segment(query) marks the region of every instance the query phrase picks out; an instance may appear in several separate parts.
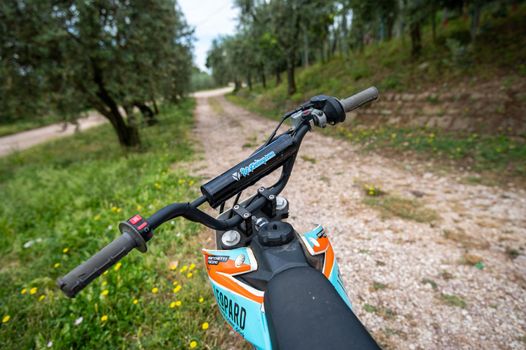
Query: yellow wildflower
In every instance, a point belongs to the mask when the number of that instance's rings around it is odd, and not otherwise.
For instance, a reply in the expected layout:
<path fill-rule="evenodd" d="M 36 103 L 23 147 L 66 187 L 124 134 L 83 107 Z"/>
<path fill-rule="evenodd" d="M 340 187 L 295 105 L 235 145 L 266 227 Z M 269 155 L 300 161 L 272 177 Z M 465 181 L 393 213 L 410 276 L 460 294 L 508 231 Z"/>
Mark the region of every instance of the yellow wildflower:
<path fill-rule="evenodd" d="M 190 263 L 189 270 L 192 271 L 196 266 L 193 262 L 191 265 Z"/>
<path fill-rule="evenodd" d="M 139 301 L 137 300 L 139 299 L 134 299 L 133 302 L 134 305 L 137 305 Z"/>
<path fill-rule="evenodd" d="M 58 268 L 62 265 L 61 264 L 57 262 L 57 264 L 56 262 L 53 266 L 54 268 Z"/>
<path fill-rule="evenodd" d="M 107 296 L 109 294 L 109 290 L 107 289 L 105 290 L 103 290 L 101 294 L 101 296 Z"/>
<path fill-rule="evenodd" d="M 39 299 L 37 300 L 42 301 L 46 298 L 46 295 L 40 295 Z"/>
<path fill-rule="evenodd" d="M 120 262 L 119 262 L 114 266 L 114 270 L 117 271 L 122 267 L 122 263 Z"/>
<path fill-rule="evenodd" d="M 106 286 L 108 282 L 107 281 L 103 281 L 101 285 L 104 286 Z"/>
<path fill-rule="evenodd" d="M 186 266 L 185 264 L 180 270 L 181 273 L 184 273 L 188 268 L 187 264 Z"/>
<path fill-rule="evenodd" d="M 185 183 L 185 180 L 183 179 L 179 179 L 178 182 L 179 185 L 181 185 Z"/>
<path fill-rule="evenodd" d="M 108 273 L 107 269 L 103 274 L 103 275 L 107 275 Z"/>
<path fill-rule="evenodd" d="M 193 186 L 195 182 L 194 180 L 190 180 L 189 183 L 190 186 Z"/>
<path fill-rule="evenodd" d="M 137 211 L 141 211 L 142 210 L 142 206 L 141 205 L 137 205 L 136 208 Z"/>
<path fill-rule="evenodd" d="M 151 291 L 153 291 L 151 292 L 155 294 L 158 293 L 159 289 L 157 287 L 154 287 L 154 289 L 153 287 Z"/>
<path fill-rule="evenodd" d="M 2 319 L 2 323 L 6 323 L 9 322 L 10 318 L 10 317 L 9 315 L 5 315 Z"/>
<path fill-rule="evenodd" d="M 198 303 L 203 303 L 204 302 L 204 298 L 202 297 L 200 297 L 198 301 L 200 302 Z"/>
<path fill-rule="evenodd" d="M 161 185 L 160 184 L 156 182 L 154 185 L 156 189 L 161 189 Z"/>
<path fill-rule="evenodd" d="M 22 296 L 23 295 L 27 293 L 27 288 L 23 288 L 21 291 Z"/>
<path fill-rule="evenodd" d="M 190 272 L 187 274 L 187 278 L 191 278 L 193 275 L 194 274 Z"/>
<path fill-rule="evenodd" d="M 100 220 L 101 216 L 102 215 L 99 214 L 95 215 L 94 220 L 95 221 L 96 221 Z"/>
<path fill-rule="evenodd" d="M 64 253 L 62 254 L 67 254 L 69 252 L 69 248 L 67 247 L 65 248 L 64 248 L 62 252 Z"/>
<path fill-rule="evenodd" d="M 174 308 L 176 306 L 176 302 L 171 302 L 169 306 L 170 308 Z"/>
<path fill-rule="evenodd" d="M 180 301 L 176 301 L 175 304 L 175 306 L 181 306 L 182 304 L 182 302 Z"/>
<path fill-rule="evenodd" d="M 173 286 L 176 286 L 180 283 L 176 280 L 175 280 L 172 282 Z"/>
<path fill-rule="evenodd" d="M 181 289 L 181 285 L 177 285 L 173 290 L 174 293 L 176 293 L 180 291 Z"/>
<path fill-rule="evenodd" d="M 197 347 L 197 342 L 195 341 L 191 341 L 190 344 L 190 348 L 192 348 L 192 349 Z"/>
<path fill-rule="evenodd" d="M 108 316 L 107 315 L 103 315 L 100 320 L 102 321 L 100 322 L 106 322 L 108 320 Z"/>
<path fill-rule="evenodd" d="M 38 290 L 36 287 L 34 287 L 30 289 L 29 293 L 32 295 L 36 294 Z"/>
<path fill-rule="evenodd" d="M 204 322 L 202 325 L 202 329 L 205 330 L 206 330 L 210 327 L 209 326 L 208 322 Z"/>

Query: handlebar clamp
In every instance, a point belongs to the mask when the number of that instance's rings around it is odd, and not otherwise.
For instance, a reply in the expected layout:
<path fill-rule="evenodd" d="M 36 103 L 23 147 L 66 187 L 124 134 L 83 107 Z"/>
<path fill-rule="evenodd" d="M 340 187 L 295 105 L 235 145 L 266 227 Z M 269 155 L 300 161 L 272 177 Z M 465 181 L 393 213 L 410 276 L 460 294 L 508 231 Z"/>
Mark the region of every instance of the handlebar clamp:
<path fill-rule="evenodd" d="M 319 95 L 311 98 L 310 102 L 314 108 L 323 111 L 326 117 L 326 122 L 332 125 L 345 121 L 346 115 L 344 110 L 340 102 L 334 97 L 323 95 Z"/>

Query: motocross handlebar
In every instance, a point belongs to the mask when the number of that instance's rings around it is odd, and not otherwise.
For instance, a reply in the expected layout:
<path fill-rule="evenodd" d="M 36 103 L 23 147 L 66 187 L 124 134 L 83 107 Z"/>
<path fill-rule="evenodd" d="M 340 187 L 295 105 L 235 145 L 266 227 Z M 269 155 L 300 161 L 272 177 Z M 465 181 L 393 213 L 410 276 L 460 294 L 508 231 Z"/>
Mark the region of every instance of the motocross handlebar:
<path fill-rule="evenodd" d="M 278 168 L 283 168 L 280 178 L 273 186 L 266 190 L 266 196 L 260 193 L 243 209 L 248 213 L 256 211 L 262 208 L 270 198 L 275 198 L 285 187 L 292 171 L 297 153 L 304 136 L 311 129 L 309 114 L 305 112 L 305 118 L 294 130 L 290 130 L 274 139 L 266 146 L 258 150 L 247 159 L 200 187 L 203 195 L 191 203 L 175 203 L 162 208 L 146 220 L 137 215 L 119 225 L 122 235 L 113 241 L 89 259 L 58 280 L 57 285 L 69 297 L 73 297 L 90 283 L 94 279 L 103 273 L 134 249 L 138 248 L 141 252 L 146 252 L 146 242 L 153 237 L 153 230 L 162 224 L 177 217 L 183 217 L 187 219 L 217 230 L 225 230 L 238 226 L 245 218 L 241 215 L 236 215 L 226 220 L 218 220 L 196 208 L 207 202 L 214 208 L 237 193 L 252 185 Z M 345 120 L 345 113 L 353 110 L 378 97 L 378 90 L 372 87 L 341 101 L 333 97 L 320 95 L 313 98 L 296 110 L 288 113 L 286 117 L 295 113 L 318 109 L 324 113 L 328 122 L 334 124 Z"/>

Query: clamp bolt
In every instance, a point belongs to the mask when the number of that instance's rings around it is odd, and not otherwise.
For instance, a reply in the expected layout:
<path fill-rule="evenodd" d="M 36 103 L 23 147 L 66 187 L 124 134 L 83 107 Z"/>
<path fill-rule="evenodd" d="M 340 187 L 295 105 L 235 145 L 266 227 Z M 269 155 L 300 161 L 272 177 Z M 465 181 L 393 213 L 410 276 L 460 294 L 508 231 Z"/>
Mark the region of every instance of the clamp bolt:
<path fill-rule="evenodd" d="M 275 196 L 276 195 L 270 195 L 269 198 L 270 200 L 274 200 Z"/>
<path fill-rule="evenodd" d="M 239 205 L 235 205 L 233 208 L 237 210 L 238 209 L 241 207 Z"/>
<path fill-rule="evenodd" d="M 249 219 L 250 213 L 244 213 L 243 216 L 246 220 L 248 217 Z"/>

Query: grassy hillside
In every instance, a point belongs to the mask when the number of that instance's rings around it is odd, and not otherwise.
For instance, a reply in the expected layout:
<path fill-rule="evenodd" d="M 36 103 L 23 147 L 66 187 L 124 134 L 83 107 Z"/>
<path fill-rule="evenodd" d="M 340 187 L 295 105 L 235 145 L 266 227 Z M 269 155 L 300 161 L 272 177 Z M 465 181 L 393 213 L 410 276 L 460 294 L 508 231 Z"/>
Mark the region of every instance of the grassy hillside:
<path fill-rule="evenodd" d="M 319 62 L 309 67 L 297 69 L 298 93 L 287 98 L 285 83 L 265 90 L 258 84 L 251 92 L 245 88 L 236 95 L 229 96 L 230 100 L 268 117 L 277 119 L 287 110 L 320 93 L 344 97 L 371 85 L 377 86 L 381 93 L 418 93 L 424 91 L 458 93 L 459 100 L 465 91 L 486 94 L 498 91 L 507 94 L 513 94 L 516 98 L 513 118 L 523 118 L 526 105 L 526 6 L 521 6 L 507 17 L 493 17 L 486 14 L 482 21 L 483 25 L 475 42 L 470 44 L 469 20 L 462 18 L 450 21 L 446 27 L 440 26 L 434 43 L 430 28 L 425 28 L 423 40 L 424 49 L 420 58 L 416 59 L 410 56 L 410 43 L 408 39 L 395 39 L 366 46 L 363 51 L 350 53 L 348 57 L 336 57 L 328 62 Z M 431 154 L 436 159 L 450 161 L 478 171 L 496 171 L 519 177 L 526 177 L 526 154 L 525 135 L 511 137 L 506 134 L 506 130 L 490 135 L 480 135 L 467 132 L 455 132 L 439 129 L 398 127 L 385 125 L 370 126 L 365 119 L 346 123 L 333 134 L 384 152 L 407 155 L 413 153 L 427 157 Z M 487 115 L 488 121 L 497 116 Z"/>
<path fill-rule="evenodd" d="M 66 273 L 119 235 L 117 224 L 138 212 L 147 215 L 169 203 L 189 200 L 197 195 L 197 181 L 183 169 L 172 164 L 194 158 L 188 134 L 193 122 L 192 116 L 193 102 L 188 100 L 179 107 L 167 107 L 161 112 L 159 125 L 141 130 L 145 148 L 139 153 L 124 153 L 115 140 L 115 134 L 108 124 L 83 133 L 0 159 L 0 189 L 3 201 L 0 205 L 0 318 L 0 349 L 39 349 L 49 347 L 58 349 L 189 348 L 195 341 L 198 347 L 218 348 L 225 326 L 216 309 L 200 257 L 200 248 L 194 237 L 201 230 L 197 225 L 179 219 L 157 230 L 146 254 L 134 251 L 106 274 L 96 280 L 73 300 L 62 295 L 55 285 L 56 278 Z"/>

